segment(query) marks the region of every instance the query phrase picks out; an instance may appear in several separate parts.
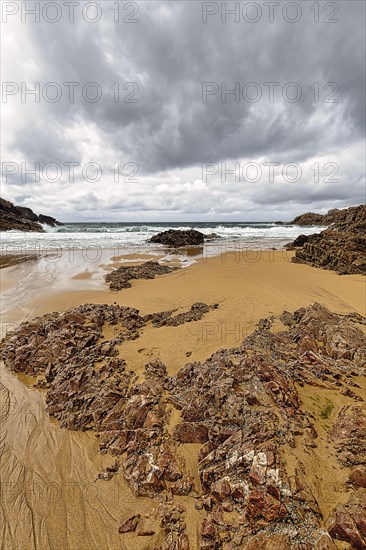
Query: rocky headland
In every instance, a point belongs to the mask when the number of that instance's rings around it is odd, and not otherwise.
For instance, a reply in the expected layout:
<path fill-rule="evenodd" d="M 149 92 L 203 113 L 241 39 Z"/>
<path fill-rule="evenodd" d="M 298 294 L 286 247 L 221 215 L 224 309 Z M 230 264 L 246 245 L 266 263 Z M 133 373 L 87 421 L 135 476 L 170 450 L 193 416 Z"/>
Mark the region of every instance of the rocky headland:
<path fill-rule="evenodd" d="M 299 225 L 303 226 L 316 225 L 321 225 L 328 226 L 332 224 L 337 222 L 344 221 L 347 217 L 347 209 L 330 209 L 326 214 L 322 214 L 310 212 L 305 213 L 298 216 L 293 219 L 290 223 L 292 225 Z"/>
<path fill-rule="evenodd" d="M 36 385 L 46 391 L 48 412 L 63 428 L 94 431 L 99 440 L 101 452 L 110 454 L 114 462 L 98 476 L 99 482 L 106 482 L 116 475 L 123 475 L 135 496 L 151 499 L 151 514 L 141 515 L 139 509 L 125 518 L 121 509 L 120 537 L 138 548 L 135 536 L 149 542 L 149 548 L 169 550 L 202 549 L 307 549 L 366 548 L 366 406 L 360 381 L 365 375 L 366 353 L 365 318 L 358 314 L 335 314 L 318 303 L 260 321 L 256 330 L 237 347 L 219 350 L 205 361 L 186 364 L 173 375 L 159 359 L 146 364 L 144 374 L 138 377 L 123 357 L 126 343 L 137 339 L 148 326 L 157 331 L 164 325 L 176 326 L 201 319 L 218 306 L 196 303 L 186 312 L 177 314 L 172 310 L 141 316 L 137 309 L 115 305 L 83 305 L 61 313 L 49 314 L 21 324 L 15 331 L 8 333 L 2 343 L 4 361 L 10 370 L 32 376 Z M 193 536 L 189 529 L 191 511 L 200 516 L 201 528 Z"/>
<path fill-rule="evenodd" d="M 37 215 L 29 208 L 17 206 L 10 202 L 0 198 L 0 230 L 3 231 L 13 230 L 22 231 L 26 231 L 45 232 L 41 224 L 49 225 L 53 227 L 58 226 L 63 224 L 52 217 L 43 215 Z"/>
<path fill-rule="evenodd" d="M 329 228 L 317 234 L 309 235 L 301 235 L 287 247 L 296 250 L 295 255 L 292 261 L 296 263 L 304 263 L 316 267 L 333 270 L 340 274 L 366 274 L 366 204 L 341 210 L 333 210 L 328 213 L 329 218 L 327 222 L 332 224 Z"/>

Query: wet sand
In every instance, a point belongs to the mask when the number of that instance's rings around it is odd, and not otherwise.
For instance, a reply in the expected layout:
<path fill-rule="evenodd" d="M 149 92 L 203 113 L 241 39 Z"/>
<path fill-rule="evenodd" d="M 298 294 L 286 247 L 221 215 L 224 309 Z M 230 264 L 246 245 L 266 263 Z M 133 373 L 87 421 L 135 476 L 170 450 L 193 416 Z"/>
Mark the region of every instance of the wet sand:
<path fill-rule="evenodd" d="M 18 267 L 4 268 L 1 273 L 2 287 L 6 289 L 3 319 L 5 329 L 28 318 L 86 303 L 116 303 L 139 309 L 142 314 L 177 308 L 178 312 L 188 310 L 194 302 L 219 303 L 219 308 L 208 313 L 202 320 L 175 327 L 163 327 L 156 331 L 147 327 L 138 340 L 126 342 L 123 347 L 123 358 L 138 375 L 148 361 L 158 357 L 166 363 L 170 375 L 188 362 L 204 359 L 220 348 L 238 345 L 261 318 L 287 310 L 291 311 L 317 301 L 334 311 L 342 313 L 355 311 L 365 315 L 365 280 L 360 276 L 339 276 L 335 273 L 289 262 L 292 254 L 273 251 L 258 253 L 252 251 L 248 254 L 228 254 L 199 261 L 190 267 L 150 280 L 133 281 L 131 288 L 112 294 L 97 275 L 107 271 L 107 266 L 78 265 L 70 271 L 65 268 L 65 280 L 62 285 L 57 277 L 47 285 L 36 276 L 33 263 Z M 147 498 L 135 498 L 120 474 L 109 481 L 96 480 L 98 474 L 115 461 L 114 457 L 99 454 L 97 438 L 91 433 L 72 432 L 60 428 L 45 412 L 44 393 L 28 386 L 29 381 L 14 376 L 1 365 L 0 443 L 1 447 L 1 549 L 77 550 L 136 548 L 151 548 L 149 541 L 139 537 L 118 534 L 118 526 L 133 513 L 148 513 L 157 505 Z M 186 502 L 189 512 L 191 533 L 197 532 L 200 513 Z M 10 294 L 13 289 L 28 289 L 24 294 Z M 199 446 L 191 449 L 191 458 L 194 462 Z"/>

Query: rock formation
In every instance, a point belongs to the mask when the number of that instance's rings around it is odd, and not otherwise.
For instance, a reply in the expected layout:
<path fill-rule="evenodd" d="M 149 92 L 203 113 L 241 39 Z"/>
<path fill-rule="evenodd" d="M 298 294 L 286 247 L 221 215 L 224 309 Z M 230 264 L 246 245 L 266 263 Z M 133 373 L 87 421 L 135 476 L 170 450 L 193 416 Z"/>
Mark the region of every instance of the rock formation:
<path fill-rule="evenodd" d="M 151 238 L 149 242 L 162 244 L 173 247 L 192 246 L 203 245 L 205 237 L 201 232 L 192 229 L 186 230 L 177 230 L 169 229 L 169 230 L 159 233 L 155 235 Z"/>
<path fill-rule="evenodd" d="M 148 261 L 143 264 L 136 266 L 122 266 L 106 275 L 105 280 L 109 283 L 110 290 L 117 291 L 121 290 L 123 288 L 130 288 L 131 286 L 130 280 L 143 279 L 154 279 L 155 276 L 169 273 L 177 269 L 176 267 L 165 266 L 153 261 Z"/>
<path fill-rule="evenodd" d="M 214 549 L 336 549 L 333 540 L 345 541 L 352 548 L 366 549 L 365 511 L 366 423 L 366 405 L 356 380 L 365 375 L 366 355 L 365 318 L 357 314 L 338 315 L 317 304 L 263 320 L 238 348 L 219 350 L 205 361 L 187 364 L 170 377 L 166 367 L 160 360 L 146 364 L 144 376 L 139 378 L 123 359 L 123 342 L 139 337 L 141 329 L 151 322 L 151 330 L 158 330 L 171 319 L 178 319 L 177 324 L 199 319 L 217 305 L 194 304 L 189 312 L 174 316 L 172 311 L 141 316 L 137 310 L 115 305 L 83 305 L 63 313 L 54 313 L 21 324 L 17 330 L 6 335 L 2 345 L 4 362 L 12 370 L 34 376 L 38 386 L 46 390 L 48 411 L 64 428 L 96 431 L 101 451 L 118 457 L 118 462 L 99 477 L 102 483 L 116 473 L 119 467 L 134 494 L 152 499 L 152 524 L 136 510 L 133 516 L 123 518 L 119 529 L 122 536 L 151 537 L 151 548 L 184 550 L 189 548 Z M 347 503 L 332 492 L 331 512 L 325 514 L 319 495 L 329 488 L 329 481 L 317 475 L 324 459 L 316 454 L 326 436 L 327 460 L 332 461 L 333 476 L 346 471 L 344 493 L 351 492 Z M 329 416 L 334 404 L 311 414 L 300 397 L 310 387 L 310 398 L 322 390 L 347 404 Z M 195 539 L 188 536 L 187 518 L 189 502 L 193 503 L 202 523 Z M 316 493 L 307 467 L 313 461 L 317 464 L 316 483 L 321 486 Z M 199 447 L 193 472 L 186 459 L 192 452 L 192 444 Z M 114 328 L 114 337 L 108 340 L 103 338 L 103 327 Z M 321 422 L 330 422 L 330 428 L 320 436 Z"/>
<path fill-rule="evenodd" d="M 292 243 L 287 247 L 296 249 L 295 256 L 292 261 L 296 263 L 305 263 L 315 267 L 320 267 L 333 270 L 340 274 L 366 274 L 366 205 L 359 206 L 337 211 L 336 220 L 331 227 L 318 234 L 308 235 L 301 235 Z"/>
<path fill-rule="evenodd" d="M 38 216 L 29 208 L 17 206 L 10 202 L 0 198 L 0 231 L 14 230 L 43 232 L 44 230 L 41 224 L 43 223 L 53 227 L 64 224 L 49 216 L 40 215 Z"/>
<path fill-rule="evenodd" d="M 321 225 L 328 226 L 341 220 L 347 217 L 347 209 L 330 209 L 327 214 L 321 214 L 309 212 L 298 216 L 292 221 L 291 220 L 290 224 L 306 226 L 313 225 Z"/>

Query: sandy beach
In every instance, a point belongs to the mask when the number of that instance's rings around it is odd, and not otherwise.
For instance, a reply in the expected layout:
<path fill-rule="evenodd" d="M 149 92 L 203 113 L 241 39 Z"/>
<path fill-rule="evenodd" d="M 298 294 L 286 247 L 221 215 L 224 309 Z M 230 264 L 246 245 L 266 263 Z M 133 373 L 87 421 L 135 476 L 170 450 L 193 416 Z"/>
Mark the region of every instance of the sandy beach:
<path fill-rule="evenodd" d="M 117 293 L 110 292 L 105 284 L 91 285 L 92 270 L 84 265 L 63 290 L 51 285 L 21 297 L 22 308 L 8 306 L 3 316 L 4 327 L 11 328 L 23 320 L 87 303 L 123 305 L 139 309 L 143 315 L 172 308 L 184 313 L 194 302 L 217 303 L 220 307 L 209 312 L 202 320 L 173 327 L 161 327 L 158 332 L 147 325 L 138 339 L 126 342 L 123 347 L 123 355 L 128 367 L 140 376 L 146 363 L 158 358 L 166 364 L 169 375 L 173 375 L 188 362 L 205 360 L 218 349 L 238 346 L 245 337 L 252 332 L 260 319 L 307 306 L 316 301 L 335 312 L 365 314 L 365 284 L 362 276 L 352 275 L 342 277 L 333 272 L 290 263 L 292 253 L 277 251 L 250 252 L 243 254 L 228 254 L 201 260 L 192 266 L 146 281 L 133 281 L 132 287 Z M 31 387 L 32 379 L 12 374 L 1 364 L 1 447 L 2 491 L 2 548 L 87 550 L 104 547 L 113 550 L 121 548 L 155 548 L 149 537 L 137 537 L 134 533 L 121 536 L 117 529 L 124 519 L 136 513 L 149 515 L 157 505 L 151 499 L 134 495 L 121 474 L 108 481 L 97 480 L 98 473 L 113 463 L 113 456 L 99 454 L 97 437 L 91 432 L 81 433 L 63 429 L 46 413 L 44 392 Z M 323 496 L 319 499 L 325 516 L 334 502 L 344 501 L 347 495 L 339 491 L 340 477 L 329 485 L 329 463 L 325 468 L 320 468 L 319 484 Z M 28 262 L 21 267 L 13 266 L 1 270 L 2 288 L 7 291 L 22 284 L 22 279 L 31 277 L 34 262 Z M 187 527 L 191 548 L 198 548 L 197 534 L 204 512 L 194 509 L 192 497 L 182 495 L 180 499 L 187 511 Z M 200 445 L 191 443 L 184 448 L 186 460 L 194 473 Z M 334 415 L 351 399 L 343 396 L 337 402 Z M 326 455 L 326 426 L 320 426 L 319 432 Z M 306 408 L 313 405 L 304 387 L 301 394 Z M 322 399 L 327 391 L 318 388 L 311 393 Z M 320 467 L 314 459 L 306 465 L 314 472 Z M 114 268 L 121 264 L 114 259 Z M 342 542 L 337 548 L 347 548 Z M 366 392 L 364 384 L 360 392 Z"/>
<path fill-rule="evenodd" d="M 366 3 L 354 0 L 283 2 L 113 1 L 109 2 L 2 2 L 1 44 L 8 53 L 3 57 L 0 228 L 0 550 L 366 550 L 366 358 L 365 29 Z"/>

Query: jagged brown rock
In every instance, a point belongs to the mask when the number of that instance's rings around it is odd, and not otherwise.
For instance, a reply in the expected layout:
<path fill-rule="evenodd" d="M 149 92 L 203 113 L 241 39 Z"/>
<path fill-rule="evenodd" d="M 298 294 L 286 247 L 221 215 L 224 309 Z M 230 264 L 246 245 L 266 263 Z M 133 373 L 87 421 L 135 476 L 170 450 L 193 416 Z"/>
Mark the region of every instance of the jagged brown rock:
<path fill-rule="evenodd" d="M 351 495 L 348 502 L 345 506 L 341 505 L 334 510 L 328 522 L 328 531 L 332 538 L 348 543 L 352 549 L 359 550 L 366 550 L 366 489 L 361 489 Z"/>
<path fill-rule="evenodd" d="M 121 290 L 123 288 L 131 288 L 131 283 L 129 281 L 139 279 L 153 279 L 157 276 L 169 273 L 177 269 L 176 267 L 165 266 L 153 261 L 148 261 L 143 264 L 138 266 L 122 266 L 106 275 L 105 279 L 109 284 L 110 290 L 117 291 Z"/>
<path fill-rule="evenodd" d="M 305 213 L 294 218 L 290 223 L 290 224 L 306 226 L 313 225 L 319 225 L 328 226 L 334 223 L 344 220 L 347 215 L 347 209 L 330 209 L 327 214 L 321 214 L 310 212 Z"/>
<path fill-rule="evenodd" d="M 333 270 L 340 274 L 366 274 L 366 205 L 361 205 L 343 210 L 337 211 L 333 225 L 320 233 L 307 236 L 301 235 L 292 243 L 287 248 L 296 248 L 295 257 L 291 260 L 295 263 L 304 263 L 316 267 Z"/>
<path fill-rule="evenodd" d="M 365 509 L 364 489 L 356 484 L 363 474 L 354 475 L 354 470 L 366 463 L 364 440 L 366 406 L 361 396 L 351 390 L 347 398 L 352 404 L 340 410 L 329 432 L 329 444 L 333 446 L 341 468 L 350 469 L 345 491 L 353 491 L 354 496 L 344 508 L 335 507 L 326 526 L 315 497 L 307 487 L 307 480 L 295 469 L 295 476 L 289 474 L 284 449 L 296 447 L 295 437 L 316 456 L 318 435 L 313 417 L 303 410 L 298 387 L 306 385 L 341 392 L 354 387 L 353 377 L 365 375 L 366 338 L 359 326 L 366 320 L 360 316 L 335 314 L 317 303 L 292 313 L 286 311 L 278 318 L 272 317 L 259 323 L 257 329 L 236 348 L 219 350 L 204 362 L 189 363 L 169 377 L 165 364 L 158 360 L 146 365 L 145 376 L 139 379 L 123 360 L 123 341 L 139 336 L 140 329 L 150 322 L 154 331 L 153 315 L 142 317 L 137 310 L 118 306 L 86 305 L 61 314 L 51 314 L 23 324 L 3 341 L 3 355 L 7 366 L 16 371 L 38 376 L 41 387 L 46 388 L 49 413 L 70 429 L 91 429 L 98 433 L 101 451 L 118 456 L 123 474 L 134 494 L 150 498 L 159 507 L 161 547 L 188 549 L 189 543 L 184 510 L 176 500 L 182 495 L 194 499 L 196 509 L 201 511 L 201 528 L 197 534 L 201 548 L 263 548 L 310 549 L 335 548 L 330 537 L 353 544 L 364 544 L 364 524 L 362 520 Z M 186 462 L 184 446 L 194 442 L 201 444 L 194 480 Z M 115 327 L 115 338 L 103 342 L 102 329 L 105 324 Z M 135 536 L 150 533 L 157 530 L 143 525 Z M 282 322 L 284 330 L 271 332 L 274 320 Z M 179 411 L 177 423 L 171 426 L 172 410 Z M 166 320 L 173 312 L 163 312 Z"/>
<path fill-rule="evenodd" d="M 211 310 L 217 308 L 219 304 L 208 305 L 201 302 L 197 302 L 193 304 L 188 312 L 181 313 L 175 316 L 171 316 L 174 310 L 163 312 L 156 314 L 152 314 L 145 317 L 153 322 L 152 323 L 155 327 L 168 326 L 177 326 L 184 323 L 193 321 L 197 321 L 203 318 L 203 316 Z"/>
<path fill-rule="evenodd" d="M 364 466 L 358 466 L 353 469 L 350 474 L 349 479 L 349 483 L 353 486 L 357 488 L 357 487 L 361 487 L 366 489 L 366 465 Z"/>
<path fill-rule="evenodd" d="M 353 406 L 344 407 L 339 413 L 330 435 L 338 451 L 338 459 L 344 464 L 350 466 L 358 465 L 362 464 L 366 465 L 366 409 L 361 405 L 351 405 Z"/>
<path fill-rule="evenodd" d="M 140 520 L 141 516 L 140 514 L 136 514 L 131 517 L 124 522 L 119 528 L 119 533 L 125 533 L 135 531 L 138 524 Z"/>

